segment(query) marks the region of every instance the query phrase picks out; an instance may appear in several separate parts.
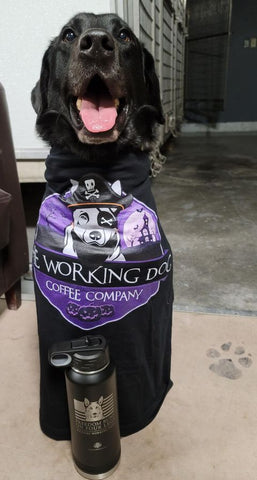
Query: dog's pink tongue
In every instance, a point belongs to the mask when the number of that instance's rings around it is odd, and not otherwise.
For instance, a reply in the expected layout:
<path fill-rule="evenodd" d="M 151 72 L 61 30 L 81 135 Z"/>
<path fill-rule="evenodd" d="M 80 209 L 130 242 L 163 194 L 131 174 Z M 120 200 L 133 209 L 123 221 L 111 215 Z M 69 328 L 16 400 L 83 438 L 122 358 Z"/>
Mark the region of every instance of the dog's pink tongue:
<path fill-rule="evenodd" d="M 110 97 L 105 97 L 99 100 L 92 96 L 87 98 L 83 98 L 81 104 L 80 115 L 84 124 L 88 131 L 92 133 L 104 132 L 109 130 L 114 127 L 117 116 L 117 111 L 114 104 L 114 100 Z"/>

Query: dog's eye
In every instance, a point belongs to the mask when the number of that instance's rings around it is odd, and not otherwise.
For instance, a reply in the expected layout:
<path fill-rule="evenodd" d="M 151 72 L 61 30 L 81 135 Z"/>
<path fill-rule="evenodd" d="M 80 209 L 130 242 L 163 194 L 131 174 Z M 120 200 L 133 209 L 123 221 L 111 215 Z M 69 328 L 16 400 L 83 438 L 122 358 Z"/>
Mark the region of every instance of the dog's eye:
<path fill-rule="evenodd" d="M 131 40 L 131 36 L 130 32 L 126 29 L 122 29 L 119 33 L 118 37 L 124 42 L 129 43 Z"/>
<path fill-rule="evenodd" d="M 79 225 L 83 227 L 84 226 L 88 223 L 89 219 L 89 217 L 87 213 L 86 212 L 82 213 L 79 217 L 78 222 Z"/>
<path fill-rule="evenodd" d="M 63 33 L 63 37 L 62 37 L 64 41 L 71 42 L 76 38 L 76 36 L 72 29 L 66 29 Z"/>

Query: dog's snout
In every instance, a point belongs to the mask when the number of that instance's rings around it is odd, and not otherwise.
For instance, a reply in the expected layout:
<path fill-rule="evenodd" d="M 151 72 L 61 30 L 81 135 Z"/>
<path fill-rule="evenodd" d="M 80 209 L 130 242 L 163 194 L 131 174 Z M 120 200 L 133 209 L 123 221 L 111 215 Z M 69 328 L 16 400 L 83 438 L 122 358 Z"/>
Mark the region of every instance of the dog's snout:
<path fill-rule="evenodd" d="M 115 47 L 113 38 L 107 31 L 99 29 L 89 29 L 85 34 L 80 41 L 80 51 L 88 56 L 103 55 L 112 55 Z"/>
<path fill-rule="evenodd" d="M 91 240 L 95 241 L 99 241 L 101 238 L 101 233 L 99 231 L 95 230 L 95 231 L 90 232 L 89 236 Z"/>

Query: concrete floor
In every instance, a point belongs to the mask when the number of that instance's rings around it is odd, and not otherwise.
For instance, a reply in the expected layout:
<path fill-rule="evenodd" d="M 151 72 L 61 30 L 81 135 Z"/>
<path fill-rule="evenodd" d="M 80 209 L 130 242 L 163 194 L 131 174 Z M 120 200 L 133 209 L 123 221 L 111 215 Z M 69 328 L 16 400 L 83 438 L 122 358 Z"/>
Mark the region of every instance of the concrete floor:
<path fill-rule="evenodd" d="M 257 315 L 257 190 L 257 139 L 256 135 L 236 135 L 190 136 L 178 138 L 167 150 L 167 161 L 162 171 L 153 183 L 153 189 L 162 223 L 173 249 L 174 261 L 175 305 L 178 310 Z"/>

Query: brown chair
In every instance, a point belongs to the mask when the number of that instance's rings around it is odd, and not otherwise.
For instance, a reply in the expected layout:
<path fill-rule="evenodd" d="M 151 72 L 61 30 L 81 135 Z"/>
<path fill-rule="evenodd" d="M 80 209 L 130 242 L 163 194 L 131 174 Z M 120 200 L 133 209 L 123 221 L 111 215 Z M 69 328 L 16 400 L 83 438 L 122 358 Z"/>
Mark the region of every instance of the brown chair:
<path fill-rule="evenodd" d="M 0 82 L 0 295 L 5 294 L 6 302 L 9 309 L 17 309 L 21 304 L 21 276 L 28 271 L 29 267 L 28 242 L 27 243 L 26 225 L 21 192 L 18 176 L 10 125 L 7 102 L 5 92 L 3 87 Z"/>

